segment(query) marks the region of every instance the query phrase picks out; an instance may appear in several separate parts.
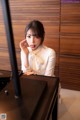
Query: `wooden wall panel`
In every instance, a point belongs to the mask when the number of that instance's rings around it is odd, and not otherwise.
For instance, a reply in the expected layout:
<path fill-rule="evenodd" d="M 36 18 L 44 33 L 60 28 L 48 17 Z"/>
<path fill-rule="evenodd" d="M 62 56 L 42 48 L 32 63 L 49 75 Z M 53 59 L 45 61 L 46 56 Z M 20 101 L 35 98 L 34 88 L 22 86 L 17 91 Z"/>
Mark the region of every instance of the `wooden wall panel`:
<path fill-rule="evenodd" d="M 60 36 L 60 61 L 59 65 L 60 69 L 59 69 L 61 84 L 62 82 L 62 87 L 71 89 L 80 90 L 80 2 L 78 2 L 77 4 L 75 0 L 73 2 L 72 0 L 70 1 L 68 0 L 67 2 L 64 0 L 63 1 L 61 4 L 61 19 Z"/>
<path fill-rule="evenodd" d="M 60 53 L 64 55 L 72 55 L 79 56 L 80 54 L 80 38 L 78 34 L 78 36 L 74 35 L 69 36 L 71 35 L 67 35 L 65 36 L 61 36 L 60 47 Z"/>
<path fill-rule="evenodd" d="M 18 64 L 19 70 L 20 68 L 20 52 L 19 43 L 23 38 L 24 40 L 24 31 L 25 27 L 28 23 L 29 22 L 34 19 L 40 20 L 44 25 L 46 33 L 45 38 L 45 44 L 50 47 L 54 49 L 55 49 L 57 55 L 56 70 L 56 76 L 58 76 L 58 71 L 59 65 L 58 61 L 59 49 L 59 23 L 60 15 L 59 17 L 60 7 L 60 0 L 9 0 L 11 12 L 12 22 L 14 37 L 14 39 L 16 50 Z M 10 69 L 9 65 L 8 65 L 9 63 L 8 58 L 9 60 L 9 56 L 7 56 L 8 53 L 7 48 L 7 44 L 5 34 L 4 24 L 3 20 L 1 4 L 0 5 L 0 27 L 1 25 L 0 32 L 0 63 L 0 69 Z M 4 67 L 3 65 L 2 67 L 3 61 L 6 61 L 6 63 L 4 63 Z M 5 57 L 1 55 L 5 53 L 6 54 Z M 7 62 L 7 66 L 6 64 Z"/>
<path fill-rule="evenodd" d="M 60 58 L 60 78 L 62 87 L 65 88 L 77 90 L 80 90 L 80 58 L 76 57 L 66 56 L 64 56 Z"/>
<path fill-rule="evenodd" d="M 34 19 L 38 19 L 38 20 L 42 21 L 45 27 L 46 34 L 45 39 L 45 43 L 51 47 L 54 48 L 54 44 L 52 47 L 51 41 L 52 42 L 54 43 L 55 39 L 57 42 L 57 38 L 60 38 L 58 37 L 59 33 L 59 6 L 60 8 L 59 4 L 59 0 L 55 1 L 57 0 L 49 0 L 51 1 L 47 0 L 28 0 L 30 1 L 26 0 L 16 0 L 15 2 L 12 0 L 10 2 L 11 8 L 12 18 L 13 24 L 13 28 L 14 32 L 15 40 L 17 39 L 18 42 L 22 40 L 23 38 L 24 40 L 24 33 L 25 25 L 30 21 Z M 56 52 L 57 50 L 55 46 Z M 49 44 L 46 43 L 48 42 Z M 57 43 L 56 46 L 58 45 Z M 17 47 L 19 47 L 18 45 Z M 22 34 L 19 34 L 20 33 Z"/>
<path fill-rule="evenodd" d="M 28 23 L 30 21 L 34 19 L 40 20 L 44 25 L 46 33 L 44 43 L 48 46 L 54 49 L 56 49 L 55 50 L 57 54 L 56 66 L 55 75 L 60 77 L 60 82 L 61 80 L 62 87 L 72 89 L 80 90 L 80 46 L 80 2 L 76 2 L 76 0 L 60 0 L 16 0 L 9 0 L 10 4 L 11 13 L 13 30 L 14 36 L 14 40 L 15 44 L 17 61 L 18 65 L 18 69 L 20 69 L 20 52 L 19 43 L 23 38 L 24 40 L 24 33 L 25 27 Z M 8 49 L 5 31 L 4 23 L 3 18 L 1 4 L 1 0 L 0 3 L 0 69 L 9 70 L 11 70 L 9 58 Z M 61 5 L 60 3 L 61 1 Z"/>
<path fill-rule="evenodd" d="M 6 51 L 4 50 L 0 50 L 0 69 L 6 70 L 10 70 L 11 68 L 9 55 L 7 49 Z"/>

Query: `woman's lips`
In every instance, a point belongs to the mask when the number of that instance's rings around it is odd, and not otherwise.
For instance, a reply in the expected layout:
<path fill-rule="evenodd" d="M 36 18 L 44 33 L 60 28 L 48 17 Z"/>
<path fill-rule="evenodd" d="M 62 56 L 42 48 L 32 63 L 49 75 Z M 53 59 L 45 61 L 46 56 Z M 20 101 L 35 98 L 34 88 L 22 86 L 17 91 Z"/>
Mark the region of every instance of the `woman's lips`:
<path fill-rule="evenodd" d="M 31 48 L 35 48 L 35 45 L 30 45 Z"/>

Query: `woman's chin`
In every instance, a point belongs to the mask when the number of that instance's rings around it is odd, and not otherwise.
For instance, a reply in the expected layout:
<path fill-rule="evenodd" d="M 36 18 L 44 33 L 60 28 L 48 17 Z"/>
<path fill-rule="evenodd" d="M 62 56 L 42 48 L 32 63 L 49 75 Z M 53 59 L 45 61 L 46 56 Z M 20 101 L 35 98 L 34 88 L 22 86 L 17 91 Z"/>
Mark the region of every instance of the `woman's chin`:
<path fill-rule="evenodd" d="M 36 48 L 32 48 L 31 47 L 32 51 L 36 50 Z"/>

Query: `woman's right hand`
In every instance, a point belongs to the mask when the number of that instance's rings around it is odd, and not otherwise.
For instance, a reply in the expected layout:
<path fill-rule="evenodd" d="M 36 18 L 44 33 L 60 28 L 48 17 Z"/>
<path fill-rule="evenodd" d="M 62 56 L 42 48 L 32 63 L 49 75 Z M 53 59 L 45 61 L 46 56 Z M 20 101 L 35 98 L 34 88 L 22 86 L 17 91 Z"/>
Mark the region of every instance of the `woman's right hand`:
<path fill-rule="evenodd" d="M 26 39 L 25 39 L 20 42 L 20 46 L 21 50 L 23 50 L 24 53 L 27 54 L 29 53 L 28 48 L 27 49 L 28 45 L 26 41 Z"/>

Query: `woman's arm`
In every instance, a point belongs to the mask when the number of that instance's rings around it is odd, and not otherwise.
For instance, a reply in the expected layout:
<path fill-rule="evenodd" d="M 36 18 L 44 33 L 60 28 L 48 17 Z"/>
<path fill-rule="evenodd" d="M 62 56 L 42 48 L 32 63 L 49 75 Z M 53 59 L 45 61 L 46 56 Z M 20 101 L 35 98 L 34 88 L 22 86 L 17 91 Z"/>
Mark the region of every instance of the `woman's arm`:
<path fill-rule="evenodd" d="M 28 57 L 29 51 L 27 47 L 28 47 L 26 40 L 22 40 L 20 43 L 21 53 L 21 69 L 23 72 L 23 73 L 28 75 L 33 74 L 33 73 L 29 65 Z"/>
<path fill-rule="evenodd" d="M 27 48 L 28 46 L 26 40 L 22 40 L 20 43 L 20 47 L 22 52 L 24 52 L 22 54 L 24 54 L 25 58 L 25 67 L 28 67 L 29 66 L 28 59 L 28 54 L 29 52 Z M 24 55 L 20 56 L 22 57 Z M 22 61 L 24 61 L 23 58 Z"/>
<path fill-rule="evenodd" d="M 47 76 L 55 76 L 54 73 L 56 61 L 56 55 L 55 51 L 51 51 L 51 52 L 48 58 L 48 62 L 46 67 L 45 74 Z"/>

